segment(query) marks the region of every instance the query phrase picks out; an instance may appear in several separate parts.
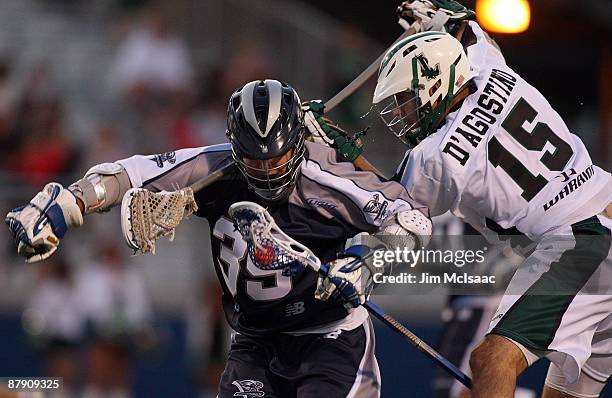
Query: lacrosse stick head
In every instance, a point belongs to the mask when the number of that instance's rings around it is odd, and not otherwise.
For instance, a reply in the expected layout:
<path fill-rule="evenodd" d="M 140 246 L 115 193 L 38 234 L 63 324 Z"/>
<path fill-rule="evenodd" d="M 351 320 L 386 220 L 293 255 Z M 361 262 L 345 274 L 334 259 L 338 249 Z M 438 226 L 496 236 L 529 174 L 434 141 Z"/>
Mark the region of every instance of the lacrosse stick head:
<path fill-rule="evenodd" d="M 179 223 L 198 209 L 194 198 L 194 194 L 191 188 L 185 188 L 172 192 L 153 192 L 140 188 L 132 188 L 126 192 L 122 200 L 121 213 L 121 221 L 123 236 L 127 245 L 134 250 L 134 254 L 143 253 L 155 253 L 155 242 L 163 236 L 168 236 L 172 242 L 174 236 L 174 232 Z"/>
<path fill-rule="evenodd" d="M 237 202 L 230 207 L 229 214 L 233 221 L 235 227 L 246 242 L 250 259 L 256 267 L 265 270 L 283 270 L 283 276 L 295 275 L 306 267 L 310 267 L 316 270 L 320 268 L 320 260 L 306 247 L 285 234 L 277 225 L 265 208 L 253 202 Z"/>

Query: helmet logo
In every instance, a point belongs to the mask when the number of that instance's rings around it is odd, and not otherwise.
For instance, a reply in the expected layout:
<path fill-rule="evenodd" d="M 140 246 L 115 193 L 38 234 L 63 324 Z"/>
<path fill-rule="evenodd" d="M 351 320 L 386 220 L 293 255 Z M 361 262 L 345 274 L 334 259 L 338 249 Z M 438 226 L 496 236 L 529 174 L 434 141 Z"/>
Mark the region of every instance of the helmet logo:
<path fill-rule="evenodd" d="M 431 80 L 435 78 L 440 75 L 440 63 L 436 64 L 433 68 L 429 65 L 429 61 L 422 52 L 421 54 L 417 55 L 416 58 L 419 64 L 421 72 L 421 76 L 426 78 L 427 80 Z"/>

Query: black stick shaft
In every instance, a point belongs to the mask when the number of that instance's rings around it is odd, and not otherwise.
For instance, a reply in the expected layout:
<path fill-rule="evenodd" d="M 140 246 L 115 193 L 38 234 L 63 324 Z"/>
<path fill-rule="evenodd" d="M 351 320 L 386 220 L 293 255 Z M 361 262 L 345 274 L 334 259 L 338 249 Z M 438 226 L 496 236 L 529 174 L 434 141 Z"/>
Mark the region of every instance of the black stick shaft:
<path fill-rule="evenodd" d="M 237 168 L 234 162 L 232 162 L 227 165 L 203 178 L 197 181 L 190 186 L 194 193 L 196 193 L 201 190 L 224 177 L 228 176 L 236 172 Z"/>
<path fill-rule="evenodd" d="M 389 315 L 385 313 L 382 309 L 375 304 L 368 301 L 363 306 L 374 316 L 395 331 L 403 336 L 414 346 L 422 352 L 434 362 L 469 389 L 471 389 L 472 385 L 472 380 L 458 368 L 422 340 L 399 322 Z"/>

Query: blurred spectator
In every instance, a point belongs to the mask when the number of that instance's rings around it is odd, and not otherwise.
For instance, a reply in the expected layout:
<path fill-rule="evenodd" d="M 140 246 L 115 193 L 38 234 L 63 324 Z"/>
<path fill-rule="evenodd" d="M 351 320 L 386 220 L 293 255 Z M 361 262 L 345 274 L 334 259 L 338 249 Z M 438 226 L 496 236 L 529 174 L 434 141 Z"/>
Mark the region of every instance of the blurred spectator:
<path fill-rule="evenodd" d="M 186 319 L 187 323 L 187 340 L 192 370 L 192 376 L 198 388 L 198 398 L 212 398 L 216 396 L 221 375 L 225 366 L 225 362 L 229 346 L 229 338 L 231 330 L 226 321 L 223 314 L 221 299 L 222 292 L 218 280 L 214 277 L 206 277 L 201 283 L 198 290 L 199 294 L 192 296 L 187 303 Z"/>
<path fill-rule="evenodd" d="M 120 46 L 110 72 L 110 82 L 125 97 L 131 100 L 135 104 L 140 105 L 151 95 L 162 95 L 170 93 L 185 92 L 190 89 L 194 74 L 191 61 L 187 47 L 183 40 L 174 34 L 171 30 L 168 22 L 159 8 L 151 8 L 146 13 L 143 24 L 134 28 Z"/>
<path fill-rule="evenodd" d="M 30 183 L 34 187 L 38 187 L 49 181 L 58 181 L 66 183 L 70 180 L 70 177 L 63 174 L 73 171 L 73 167 L 76 154 L 73 149 L 72 144 L 68 139 L 66 135 L 59 125 L 50 125 L 46 134 L 41 133 L 29 135 L 24 138 L 24 142 L 13 159 L 11 169 L 19 175 L 22 181 Z M 45 142 L 45 146 L 40 144 Z"/>
<path fill-rule="evenodd" d="M 6 159 L 7 163 L 5 167 L 16 174 L 18 178 L 36 188 L 49 181 L 69 182 L 70 176 L 64 175 L 74 170 L 77 153 L 69 139 L 70 135 L 66 130 L 64 122 L 64 109 L 58 90 L 54 87 L 46 67 L 42 64 L 35 67 L 30 75 L 19 103 L 13 128 L 13 139 L 11 145 L 13 149 Z"/>
<path fill-rule="evenodd" d="M 14 114 L 18 91 L 12 76 L 12 63 L 7 59 L 0 59 L 0 155 L 2 159 L 5 159 L 12 149 L 13 133 L 11 127 L 14 121 Z"/>
<path fill-rule="evenodd" d="M 225 72 L 223 75 L 223 85 L 222 90 L 225 92 L 228 99 L 232 92 L 248 82 L 253 80 L 270 78 L 274 76 L 279 76 L 278 66 L 275 61 L 270 52 L 264 45 L 264 40 L 254 40 L 250 37 L 232 49 L 230 58 L 223 65 Z"/>
<path fill-rule="evenodd" d="M 91 337 L 86 349 L 87 372 L 84 397 L 128 397 L 132 383 L 134 351 L 140 349 L 149 349 L 155 340 L 150 328 L 151 312 L 147 294 L 142 279 L 135 269 L 126 266 L 115 244 L 101 242 L 94 261 L 83 266 L 77 276 L 77 296 L 82 310 L 86 317 Z"/>
<path fill-rule="evenodd" d="M 17 89 L 12 78 L 12 65 L 10 59 L 0 58 L 0 115 L 4 116 L 10 114 L 13 110 L 17 97 Z"/>
<path fill-rule="evenodd" d="M 201 75 L 198 80 L 196 96 L 196 106 L 190 116 L 191 125 L 199 146 L 217 144 L 226 142 L 227 114 L 228 99 L 234 91 L 248 81 L 270 78 L 278 75 L 278 69 L 273 62 L 268 49 L 261 45 L 257 44 L 255 40 L 248 40 L 238 45 L 235 50 L 232 50 L 230 58 L 222 65 L 213 68 L 206 73 Z"/>
<path fill-rule="evenodd" d="M 102 243 L 96 261 L 85 265 L 73 275 L 70 267 L 57 256 L 42 263 L 39 269 L 39 282 L 23 313 L 23 325 L 35 346 L 43 353 L 45 365 L 45 376 L 64 377 L 64 385 L 69 395 L 78 390 L 82 384 L 79 376 L 85 376 L 84 397 L 129 397 L 132 383 L 133 355 L 135 351 L 148 350 L 156 345 L 156 338 L 150 327 L 151 311 L 142 279 L 134 269 L 126 267 L 115 245 Z M 85 374 L 79 374 L 77 352 L 85 341 Z M 84 340 L 88 331 L 89 338 Z"/>
<path fill-rule="evenodd" d="M 155 152 L 164 151 L 170 149 L 188 148 L 203 145 L 198 138 L 196 128 L 192 120 L 193 110 L 193 101 L 191 96 L 186 93 L 176 93 L 172 96 L 168 96 L 160 105 L 158 111 L 150 115 L 149 124 L 152 129 L 156 127 L 161 129 L 162 137 L 160 137 L 160 148 Z"/>
<path fill-rule="evenodd" d="M 144 10 L 142 22 L 133 27 L 120 45 L 111 66 L 108 78 L 112 89 L 127 105 L 127 128 L 131 131 L 130 138 L 138 147 L 136 151 L 140 153 L 154 153 L 182 147 L 197 146 L 197 138 L 190 122 L 189 116 L 193 106 L 192 95 L 192 88 L 194 80 L 194 72 L 190 55 L 184 40 L 173 32 L 171 25 L 161 8 L 153 6 Z"/>
<path fill-rule="evenodd" d="M 197 95 L 197 107 L 192 118 L 196 128 L 198 137 L 199 145 L 212 145 L 226 142 L 227 114 L 227 110 L 228 100 L 235 87 L 226 87 L 224 81 L 224 68 L 220 67 L 215 69 L 199 79 Z"/>
<path fill-rule="evenodd" d="M 44 375 L 50 377 L 63 377 L 64 392 L 70 396 L 77 386 L 78 370 L 77 360 L 78 346 L 83 337 L 84 329 L 84 322 L 77 295 L 75 294 L 73 273 L 70 268 L 60 256 L 55 256 L 40 265 L 37 269 L 38 273 L 38 283 L 25 307 L 22 319 L 24 328 L 30 337 L 34 347 L 44 356 Z"/>
<path fill-rule="evenodd" d="M 92 140 L 89 141 L 84 158 L 83 165 L 80 170 L 81 174 L 86 170 L 94 165 L 102 163 L 114 161 L 129 156 L 125 143 L 121 139 L 121 135 L 117 127 L 110 121 L 101 122 L 94 130 Z"/>
<path fill-rule="evenodd" d="M 18 92 L 12 72 L 12 65 L 9 60 L 5 59 L 0 60 L 0 164 L 4 170 L 9 163 L 8 158 L 15 150 L 15 146 L 18 141 L 13 126 L 15 122 L 15 115 L 18 96 Z"/>

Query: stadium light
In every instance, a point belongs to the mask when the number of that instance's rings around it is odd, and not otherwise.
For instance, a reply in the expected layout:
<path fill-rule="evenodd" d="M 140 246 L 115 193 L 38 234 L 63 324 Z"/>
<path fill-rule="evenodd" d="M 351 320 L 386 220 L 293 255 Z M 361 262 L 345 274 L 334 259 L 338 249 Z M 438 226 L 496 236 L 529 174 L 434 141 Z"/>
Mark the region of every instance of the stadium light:
<path fill-rule="evenodd" d="M 476 5 L 476 13 L 478 21 L 483 28 L 491 32 L 502 33 L 519 33 L 527 30 L 530 22 L 530 6 L 528 0 L 477 0 Z"/>

